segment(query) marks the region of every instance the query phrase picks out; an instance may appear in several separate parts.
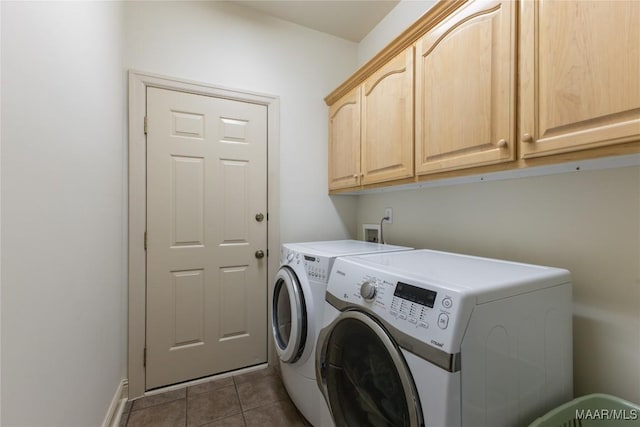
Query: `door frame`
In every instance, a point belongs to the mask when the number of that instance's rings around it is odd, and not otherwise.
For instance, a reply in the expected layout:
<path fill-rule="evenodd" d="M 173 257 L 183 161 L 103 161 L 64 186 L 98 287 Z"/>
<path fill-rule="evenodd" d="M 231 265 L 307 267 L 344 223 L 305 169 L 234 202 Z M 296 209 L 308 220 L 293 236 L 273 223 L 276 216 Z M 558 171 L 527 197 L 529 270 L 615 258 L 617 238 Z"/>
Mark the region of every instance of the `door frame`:
<path fill-rule="evenodd" d="M 204 83 L 133 70 L 129 70 L 129 113 L 128 134 L 129 138 L 128 163 L 128 352 L 128 399 L 144 396 L 146 375 L 144 364 L 144 354 L 146 338 L 146 252 L 144 246 L 144 234 L 146 230 L 146 138 L 145 130 L 146 102 L 146 87 L 153 87 L 264 105 L 267 110 L 267 210 L 268 214 L 267 233 L 267 280 L 268 294 L 267 321 L 268 363 L 272 364 L 274 360 L 274 346 L 270 338 L 272 295 L 274 279 L 279 266 L 280 229 L 279 220 L 279 97 L 271 95 L 227 88 Z"/>

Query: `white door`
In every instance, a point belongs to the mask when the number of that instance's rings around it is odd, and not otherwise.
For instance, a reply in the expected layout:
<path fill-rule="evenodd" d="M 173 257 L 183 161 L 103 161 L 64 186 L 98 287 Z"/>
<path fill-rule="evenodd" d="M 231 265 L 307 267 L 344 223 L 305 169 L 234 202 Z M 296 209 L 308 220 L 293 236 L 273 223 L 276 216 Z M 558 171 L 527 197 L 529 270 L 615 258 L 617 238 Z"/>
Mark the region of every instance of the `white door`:
<path fill-rule="evenodd" d="M 146 390 L 265 362 L 267 358 L 267 211 L 267 111 L 266 106 L 156 88 L 147 88 L 147 313 L 146 336 Z"/>

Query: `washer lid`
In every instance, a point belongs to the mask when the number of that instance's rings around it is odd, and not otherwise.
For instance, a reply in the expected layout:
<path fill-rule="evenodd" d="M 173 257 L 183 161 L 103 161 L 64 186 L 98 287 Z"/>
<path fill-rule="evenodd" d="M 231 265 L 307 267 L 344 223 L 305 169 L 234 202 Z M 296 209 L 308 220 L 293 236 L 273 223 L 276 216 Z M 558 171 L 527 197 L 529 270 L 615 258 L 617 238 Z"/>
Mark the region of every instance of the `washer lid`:
<path fill-rule="evenodd" d="M 343 262 L 355 263 L 364 267 L 396 276 L 400 282 L 404 276 L 427 286 L 431 282 L 436 282 L 445 287 L 464 295 L 476 296 L 476 303 L 483 303 L 570 282 L 570 272 L 564 269 L 542 266 L 429 250 L 414 250 L 416 251 L 399 252 L 343 257 Z"/>

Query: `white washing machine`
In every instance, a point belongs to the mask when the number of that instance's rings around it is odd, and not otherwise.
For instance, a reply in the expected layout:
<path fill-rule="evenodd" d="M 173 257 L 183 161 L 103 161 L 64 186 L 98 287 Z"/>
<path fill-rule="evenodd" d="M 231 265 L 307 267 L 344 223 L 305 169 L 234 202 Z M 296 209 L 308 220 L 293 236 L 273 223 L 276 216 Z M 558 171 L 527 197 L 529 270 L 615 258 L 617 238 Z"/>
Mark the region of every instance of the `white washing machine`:
<path fill-rule="evenodd" d="M 323 327 L 319 334 L 316 352 L 317 383 L 325 398 L 328 408 L 322 425 L 352 426 L 509 427 L 527 425 L 550 409 L 572 398 L 572 291 L 569 272 L 565 270 L 427 250 L 341 258 L 337 260 L 327 288 Z"/>
<path fill-rule="evenodd" d="M 399 246 L 388 245 L 352 240 L 314 242 L 283 244 L 281 248 L 281 266 L 276 276 L 273 294 L 272 322 L 275 347 L 280 359 L 281 372 L 284 384 L 292 400 L 308 421 L 317 426 L 320 421 L 320 407 L 324 400 L 318 389 L 315 379 L 315 345 L 323 311 L 327 283 L 335 259 L 339 256 L 372 253 L 382 253 L 413 249 Z"/>

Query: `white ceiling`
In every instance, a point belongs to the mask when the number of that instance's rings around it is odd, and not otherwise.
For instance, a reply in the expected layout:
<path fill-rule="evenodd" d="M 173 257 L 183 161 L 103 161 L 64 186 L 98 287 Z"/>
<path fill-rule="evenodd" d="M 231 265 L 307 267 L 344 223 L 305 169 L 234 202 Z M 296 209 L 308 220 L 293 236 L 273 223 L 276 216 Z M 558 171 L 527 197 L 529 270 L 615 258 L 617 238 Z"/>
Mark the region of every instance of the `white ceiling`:
<path fill-rule="evenodd" d="M 251 8 L 272 16 L 313 29 L 355 42 L 359 42 L 398 4 L 400 0 L 330 0 L 318 1 L 314 0 L 262 1 L 243 1 L 234 1 L 234 4 Z"/>

